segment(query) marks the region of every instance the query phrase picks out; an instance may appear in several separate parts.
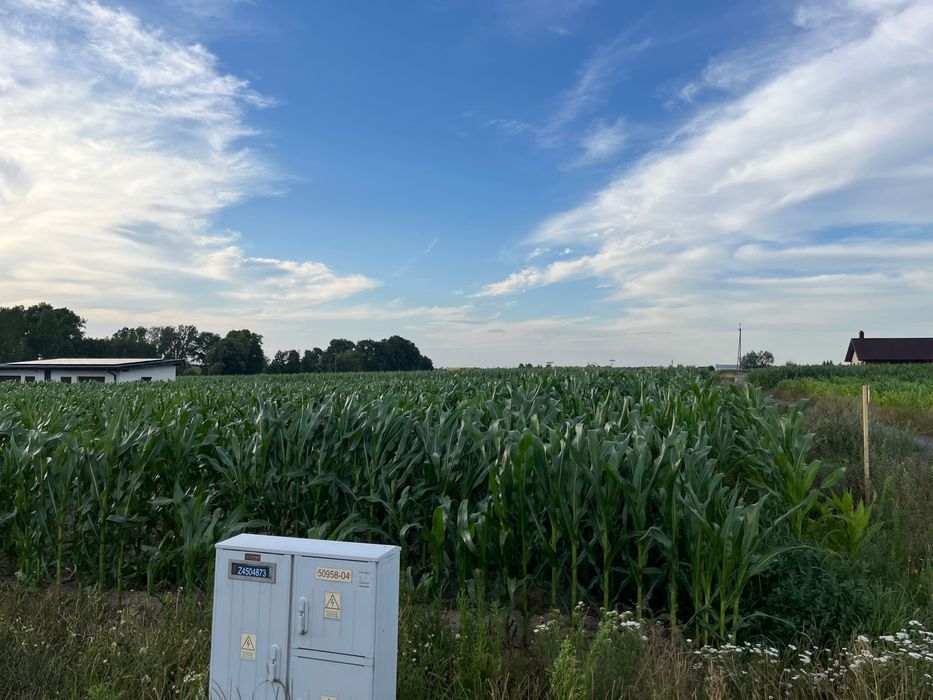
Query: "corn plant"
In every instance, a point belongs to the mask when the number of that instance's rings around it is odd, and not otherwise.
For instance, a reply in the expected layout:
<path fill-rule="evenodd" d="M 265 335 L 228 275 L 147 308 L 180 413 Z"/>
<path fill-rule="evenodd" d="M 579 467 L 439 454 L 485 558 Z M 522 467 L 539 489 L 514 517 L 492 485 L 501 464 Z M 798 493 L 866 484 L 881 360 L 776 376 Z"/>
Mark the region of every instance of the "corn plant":
<path fill-rule="evenodd" d="M 549 369 L 286 377 L 192 378 L 165 385 L 0 385 L 0 553 L 31 582 L 60 584 L 66 577 L 122 592 L 127 585 L 208 587 L 212 546 L 220 538 L 246 529 L 284 535 L 394 542 L 402 547 L 403 567 L 430 598 L 486 594 L 529 620 L 536 607 L 572 609 L 579 603 L 665 613 L 672 626 L 691 625 L 704 639 L 735 637 L 748 617 L 739 600 L 749 583 L 801 537 L 824 534 L 828 521 L 848 527 L 836 548 L 849 548 L 873 514 L 843 500 L 833 506 L 831 488 L 839 473 L 808 460 L 809 442 L 798 406 L 782 414 L 755 390 L 725 386 L 694 370 Z"/>

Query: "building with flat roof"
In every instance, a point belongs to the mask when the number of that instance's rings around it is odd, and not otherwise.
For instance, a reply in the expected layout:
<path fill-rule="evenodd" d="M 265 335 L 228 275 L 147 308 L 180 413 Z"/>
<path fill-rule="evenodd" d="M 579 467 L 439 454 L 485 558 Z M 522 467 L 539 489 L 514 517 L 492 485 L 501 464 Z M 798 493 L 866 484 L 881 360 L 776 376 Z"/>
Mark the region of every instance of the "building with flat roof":
<path fill-rule="evenodd" d="M 100 382 L 107 383 L 137 381 L 173 381 L 176 377 L 176 369 L 181 360 L 154 358 L 54 358 L 56 359 L 25 361 L 0 364 L 0 381 L 28 382 L 53 381 L 64 383 L 83 382 Z"/>

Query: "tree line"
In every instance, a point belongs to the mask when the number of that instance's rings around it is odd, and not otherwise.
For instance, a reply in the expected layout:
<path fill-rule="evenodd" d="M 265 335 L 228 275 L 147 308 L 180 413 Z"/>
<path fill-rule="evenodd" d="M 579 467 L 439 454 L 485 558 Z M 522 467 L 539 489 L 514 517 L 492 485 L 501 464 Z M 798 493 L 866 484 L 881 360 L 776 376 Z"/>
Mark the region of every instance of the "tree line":
<path fill-rule="evenodd" d="M 366 339 L 357 343 L 344 339 L 332 339 L 325 350 L 317 347 L 300 353 L 296 350 L 279 351 L 269 360 L 263 352 L 263 336 L 246 329 L 229 330 L 224 336 L 208 331 L 200 331 L 195 325 L 123 327 L 108 337 L 99 338 L 87 337 L 85 331 L 86 321 L 71 309 L 41 303 L 31 306 L 0 307 L 0 363 L 60 357 L 159 357 L 180 360 L 183 371 L 194 374 L 238 374 L 359 371 L 400 371 L 433 369 L 433 362 L 421 353 L 413 342 L 398 336 L 376 341 Z"/>
<path fill-rule="evenodd" d="M 333 339 L 325 350 L 316 347 L 301 354 L 296 350 L 277 351 L 268 366 L 269 373 L 329 372 L 338 371 L 388 371 L 429 370 L 433 369 L 433 363 L 429 358 L 421 354 L 416 345 L 410 340 L 394 335 L 389 338 L 377 341 L 369 339 L 361 340 L 356 343 L 346 339 Z"/>

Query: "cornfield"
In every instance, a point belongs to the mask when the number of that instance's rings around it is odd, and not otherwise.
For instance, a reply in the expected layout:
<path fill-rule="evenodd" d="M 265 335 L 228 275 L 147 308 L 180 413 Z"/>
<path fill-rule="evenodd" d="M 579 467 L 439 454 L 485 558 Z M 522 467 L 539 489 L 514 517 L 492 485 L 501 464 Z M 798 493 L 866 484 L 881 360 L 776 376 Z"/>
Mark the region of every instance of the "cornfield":
<path fill-rule="evenodd" d="M 71 581 L 123 592 L 126 587 L 208 588 L 214 542 L 243 530 L 298 536 L 392 542 L 402 546 L 404 568 L 413 586 L 438 599 L 456 592 L 497 596 L 509 610 L 522 613 L 549 608 L 573 609 L 578 600 L 608 609 L 625 606 L 694 627 L 698 638 L 735 638 L 750 613 L 741 607 L 746 588 L 804 532 L 837 475 L 806 459 L 810 443 L 797 408 L 781 413 L 754 389 L 738 389 L 686 371 L 585 369 L 185 380 L 173 384 L 77 385 L 0 385 L 0 563 L 28 583 L 59 585 Z"/>

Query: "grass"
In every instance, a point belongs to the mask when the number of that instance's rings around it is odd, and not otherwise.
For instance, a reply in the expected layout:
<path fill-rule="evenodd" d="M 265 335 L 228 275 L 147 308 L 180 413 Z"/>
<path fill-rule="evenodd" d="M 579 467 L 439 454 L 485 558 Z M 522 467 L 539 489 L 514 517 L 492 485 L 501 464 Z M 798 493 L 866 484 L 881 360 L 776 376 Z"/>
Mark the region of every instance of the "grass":
<path fill-rule="evenodd" d="M 933 514 L 930 509 L 933 498 L 933 459 L 912 440 L 910 434 L 874 419 L 870 424 L 870 457 L 872 486 L 876 500 L 873 516 L 877 529 L 860 548 L 858 561 L 874 579 L 902 588 L 921 614 L 929 615 L 933 598 Z M 807 418 L 816 435 L 814 446 L 818 454 L 846 468 L 845 485 L 862 498 L 862 441 L 859 403 L 843 399 L 820 399 L 810 411 Z"/>
<path fill-rule="evenodd" d="M 810 366 L 790 365 L 754 370 L 750 376 L 750 381 L 757 386 L 770 390 L 784 398 L 798 398 L 855 400 L 861 397 L 862 385 L 870 385 L 873 412 L 884 422 L 928 435 L 933 435 L 933 365 L 915 364 L 898 365 L 824 365 Z"/>
<path fill-rule="evenodd" d="M 97 700 L 113 700 L 125 698 L 202 698 L 206 696 L 210 633 L 209 607 L 202 597 L 170 594 L 157 598 L 135 596 L 117 606 L 114 599 L 91 590 L 56 593 L 40 593 L 7 583 L 0 586 L 0 698 L 93 698 Z"/>
<path fill-rule="evenodd" d="M 707 647 L 669 631 L 663 624 L 636 620 L 632 612 L 593 613 L 579 606 L 573 617 L 556 613 L 535 621 L 528 644 L 521 644 L 499 604 L 462 600 L 454 611 L 407 598 L 401 612 L 398 690 L 400 700 L 434 698 L 469 700 L 475 698 L 580 700 L 592 698 L 690 698 L 714 700 L 731 698 L 933 698 L 933 634 L 917 620 L 890 634 L 869 637 L 858 634 L 833 647 L 814 646 L 803 640 L 780 646 L 750 642 Z M 206 697 L 209 617 L 205 601 L 185 595 L 130 599 L 122 606 L 92 591 L 65 592 L 60 595 L 30 592 L 19 586 L 0 586 L 0 623 L 7 632 L 0 638 L 0 698 L 91 698 L 99 700 L 130 698 L 199 698 Z"/>

